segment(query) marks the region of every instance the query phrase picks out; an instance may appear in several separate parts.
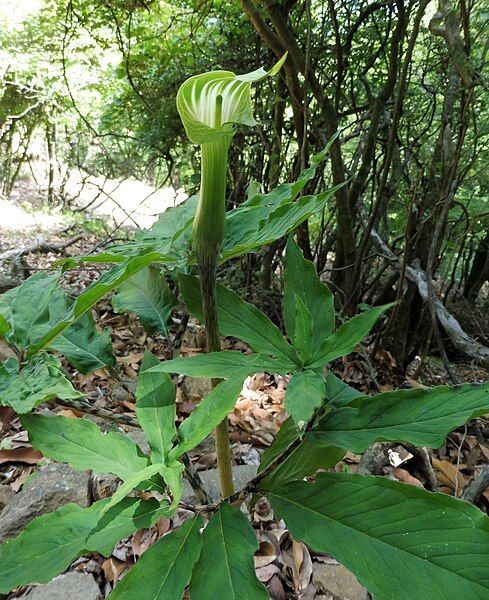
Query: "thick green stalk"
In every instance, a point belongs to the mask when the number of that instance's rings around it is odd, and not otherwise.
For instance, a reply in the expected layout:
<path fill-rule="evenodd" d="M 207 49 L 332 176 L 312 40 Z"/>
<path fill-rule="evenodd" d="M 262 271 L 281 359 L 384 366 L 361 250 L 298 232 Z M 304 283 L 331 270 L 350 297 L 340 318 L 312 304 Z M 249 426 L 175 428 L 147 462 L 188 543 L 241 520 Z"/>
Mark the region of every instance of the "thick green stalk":
<path fill-rule="evenodd" d="M 201 178 L 200 198 L 194 222 L 194 245 L 199 272 L 207 346 L 207 352 L 220 351 L 220 343 L 217 314 L 216 289 L 216 273 L 219 254 L 224 236 L 225 222 L 225 199 L 227 156 L 230 138 L 226 137 L 218 141 L 202 145 Z M 217 460 L 220 477 L 222 498 L 226 497 L 234 493 L 232 473 L 228 421 L 226 417 L 215 430 Z M 214 387 L 220 380 L 212 380 Z"/>

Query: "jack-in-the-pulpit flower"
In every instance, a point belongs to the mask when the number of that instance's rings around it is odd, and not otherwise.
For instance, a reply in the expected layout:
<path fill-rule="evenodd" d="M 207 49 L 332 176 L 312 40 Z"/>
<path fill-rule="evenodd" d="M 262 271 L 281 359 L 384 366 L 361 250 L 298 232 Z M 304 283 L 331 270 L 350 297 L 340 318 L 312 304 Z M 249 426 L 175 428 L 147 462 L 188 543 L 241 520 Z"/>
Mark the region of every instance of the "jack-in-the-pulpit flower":
<path fill-rule="evenodd" d="M 201 146 L 202 157 L 201 168 L 201 185 L 198 208 L 194 222 L 194 246 L 198 257 L 199 253 L 218 252 L 224 236 L 225 216 L 225 192 L 228 149 L 237 124 L 252 126 L 256 124 L 253 114 L 251 100 L 251 84 L 266 77 L 276 75 L 286 58 L 285 54 L 270 71 L 261 68 L 245 75 L 237 75 L 228 71 L 214 71 L 194 76 L 185 81 L 180 88 L 177 95 L 177 108 L 190 141 Z"/>

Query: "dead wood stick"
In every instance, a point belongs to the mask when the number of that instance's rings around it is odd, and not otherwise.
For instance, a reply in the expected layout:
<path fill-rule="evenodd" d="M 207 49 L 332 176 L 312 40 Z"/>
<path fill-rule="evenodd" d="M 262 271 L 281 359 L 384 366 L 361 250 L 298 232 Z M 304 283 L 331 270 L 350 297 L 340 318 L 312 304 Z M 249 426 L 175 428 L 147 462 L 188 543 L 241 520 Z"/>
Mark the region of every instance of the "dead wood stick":
<path fill-rule="evenodd" d="M 483 470 L 479 476 L 465 489 L 462 495 L 463 499 L 474 504 L 478 502 L 482 494 L 489 486 L 489 464 Z"/>
<path fill-rule="evenodd" d="M 433 297 L 431 300 L 434 313 L 439 323 L 446 333 L 455 347 L 469 358 L 485 368 L 489 368 L 489 348 L 479 343 L 465 332 L 462 328 L 460 324 L 437 297 Z M 409 280 L 416 284 L 419 294 L 426 303 L 429 299 L 429 292 L 426 274 L 421 268 L 410 266 L 406 266 L 405 275 Z M 371 240 L 383 256 L 395 269 L 401 271 L 403 267 L 401 260 L 397 257 L 382 239 L 374 227 L 370 233 Z M 368 221 L 365 208 L 362 204 L 358 205 L 360 215 L 365 227 Z"/>
<path fill-rule="evenodd" d="M 78 234 L 62 242 L 57 243 L 49 242 L 45 237 L 39 237 L 23 246 L 22 248 L 17 248 L 6 251 L 0 254 L 0 261 L 3 261 L 15 259 L 30 253 L 37 253 L 60 252 L 72 245 L 82 238 L 84 234 Z"/>

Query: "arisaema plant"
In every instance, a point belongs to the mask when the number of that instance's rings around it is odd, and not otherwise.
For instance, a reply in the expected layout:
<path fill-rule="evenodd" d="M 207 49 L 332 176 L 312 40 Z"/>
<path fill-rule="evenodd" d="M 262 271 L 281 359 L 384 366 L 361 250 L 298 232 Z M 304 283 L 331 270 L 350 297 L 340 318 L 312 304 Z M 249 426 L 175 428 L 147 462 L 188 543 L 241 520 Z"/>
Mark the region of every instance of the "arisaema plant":
<path fill-rule="evenodd" d="M 251 99 L 251 87 L 253 83 L 277 73 L 287 56 L 285 56 L 268 72 L 262 68 L 244 75 L 237 75 L 228 71 L 215 71 L 194 76 L 183 83 L 177 94 L 177 107 L 189 140 L 201 147 L 201 181 L 198 204 L 193 224 L 193 240 L 200 280 L 208 352 L 214 352 L 220 349 L 215 296 L 216 271 L 225 231 L 225 200 L 227 176 L 228 150 L 237 125 L 241 124 L 251 126 L 255 124 Z M 216 452 L 223 496 L 228 496 L 233 493 L 233 485 L 227 416 L 216 430 Z"/>
<path fill-rule="evenodd" d="M 238 208 L 224 214 L 225 166 L 235 123 L 252 125 L 250 84 L 268 74 L 263 69 L 241 78 L 225 71 L 198 76 L 183 85 L 177 100 L 190 140 L 202 146 L 202 189 L 199 199 L 192 199 L 164 214 L 151 231 L 142 232 L 134 242 L 64 263 L 66 269 L 80 261 L 114 262 L 114 266 L 74 300 L 59 288 L 59 274 L 36 274 L 17 288 L 0 296 L 0 336 L 14 354 L 0 365 L 0 403 L 15 408 L 33 446 L 48 458 L 71 464 L 72 468 L 116 475 L 122 482 L 116 493 L 85 508 L 72 503 L 31 521 L 20 534 L 0 545 L 0 594 L 30 583 L 45 583 L 68 568 L 80 555 L 96 552 L 109 557 L 116 543 L 139 529 L 153 527 L 160 517 L 172 518 L 181 502 L 185 454 L 219 427 L 224 440 L 225 424 L 248 375 L 262 371 L 289 376 L 284 406 L 289 415 L 271 445 L 263 453 L 257 475 L 234 494 L 229 476 L 223 475 L 223 497 L 212 503 L 185 505 L 189 518 L 151 545 L 109 593 L 111 600 L 180 600 L 184 595 L 192 600 L 236 599 L 265 600 L 269 592 L 256 576 L 252 557 L 259 544 L 248 516 L 238 507 L 262 494 L 295 538 L 315 551 L 330 554 L 352 571 L 377 600 L 484 600 L 489 597 L 489 520 L 478 508 L 459 499 L 379 477 L 368 477 L 342 471 L 339 464 L 346 451 L 363 452 L 374 442 L 393 441 L 438 448 L 450 430 L 489 412 L 489 384 L 389 391 L 367 398 L 341 381 L 329 369 L 330 362 L 351 352 L 390 307 L 374 307 L 338 324 L 331 293 L 294 241 L 293 230 L 314 211 L 324 207 L 332 191 L 297 198 L 324 153 L 298 179 L 267 194 L 255 193 Z M 161 271 L 172 271 L 189 312 L 206 325 L 209 353 L 163 361 L 146 351 L 137 379 L 135 413 L 150 449 L 146 452 L 120 431 L 105 432 L 87 419 L 37 413 L 34 408 L 47 401 L 75 402 L 82 394 L 74 388 L 55 353 L 84 373 L 115 366 L 108 331 L 98 332 L 88 309 L 114 289 L 114 308 L 135 313 L 148 330 L 167 334 L 167 320 L 175 302 Z M 284 262 L 283 332 L 263 313 L 226 287 L 215 283 L 216 264 L 256 249 L 288 234 Z M 177 427 L 173 373 L 214 379 L 214 388 Z M 242 339 L 251 352 L 220 351 L 219 335 Z M 220 452 L 220 467 L 227 460 L 223 443 Z M 194 254 L 186 251 L 193 236 Z M 191 275 L 197 261 L 199 277 Z"/>

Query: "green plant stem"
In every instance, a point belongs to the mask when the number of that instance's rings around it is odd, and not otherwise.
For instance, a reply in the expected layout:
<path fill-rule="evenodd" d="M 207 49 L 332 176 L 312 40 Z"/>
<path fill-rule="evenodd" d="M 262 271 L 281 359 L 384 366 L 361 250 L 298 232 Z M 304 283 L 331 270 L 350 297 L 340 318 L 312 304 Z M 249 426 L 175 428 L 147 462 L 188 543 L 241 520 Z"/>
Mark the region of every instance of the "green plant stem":
<path fill-rule="evenodd" d="M 220 343 L 217 312 L 216 289 L 216 275 L 218 258 L 224 236 L 225 220 L 225 199 L 227 156 L 230 141 L 227 137 L 215 142 L 202 145 L 201 186 L 199 203 L 194 221 L 194 245 L 199 273 L 205 326 L 206 332 L 207 352 L 220 351 Z M 229 497 L 234 491 L 232 473 L 228 423 L 227 417 L 218 426 L 215 432 L 217 461 L 220 477 L 222 498 Z M 212 379 L 213 388 L 220 381 L 216 379 Z"/>

